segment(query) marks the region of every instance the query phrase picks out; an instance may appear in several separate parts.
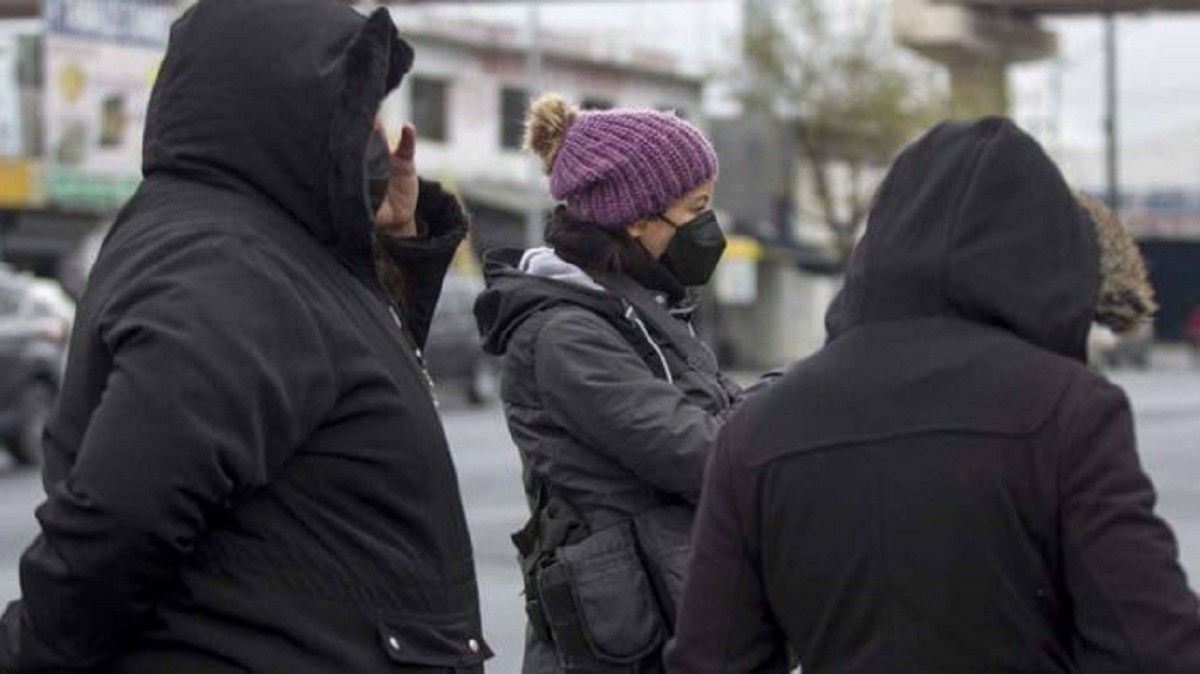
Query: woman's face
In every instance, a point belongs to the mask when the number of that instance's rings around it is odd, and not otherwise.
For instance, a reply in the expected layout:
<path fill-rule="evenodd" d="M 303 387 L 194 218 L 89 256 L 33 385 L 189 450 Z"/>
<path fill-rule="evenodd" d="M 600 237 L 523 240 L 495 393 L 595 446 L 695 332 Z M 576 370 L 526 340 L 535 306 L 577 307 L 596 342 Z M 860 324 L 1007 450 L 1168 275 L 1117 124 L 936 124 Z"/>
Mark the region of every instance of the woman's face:
<path fill-rule="evenodd" d="M 630 224 L 627 228 L 628 233 L 634 238 L 639 240 L 648 252 L 656 259 L 661 258 L 675 234 L 676 228 L 687 223 L 710 208 L 715 181 L 709 181 L 698 186 L 678 200 L 669 205 L 661 215 Z"/>

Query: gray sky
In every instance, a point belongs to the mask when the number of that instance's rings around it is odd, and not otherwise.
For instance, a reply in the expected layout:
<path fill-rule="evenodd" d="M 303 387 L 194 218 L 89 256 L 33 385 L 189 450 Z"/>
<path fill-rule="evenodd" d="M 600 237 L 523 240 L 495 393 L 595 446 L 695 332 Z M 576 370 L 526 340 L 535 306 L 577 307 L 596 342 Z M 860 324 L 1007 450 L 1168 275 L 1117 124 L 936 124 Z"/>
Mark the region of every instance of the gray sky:
<path fill-rule="evenodd" d="M 1200 129 L 1200 14 L 1161 14 L 1123 17 L 1119 20 L 1120 84 L 1120 126 L 1125 146 L 1162 139 L 1177 134 L 1195 136 Z M 1043 62 L 1016 67 L 1011 78 L 1015 116 L 1046 141 L 1087 151 L 1101 147 L 1103 108 L 1103 24 L 1098 17 L 1053 20 L 1045 24 L 1059 33 L 1062 57 L 1061 97 L 1055 95 L 1055 64 Z M 627 0 L 623 2 L 543 2 L 541 12 L 544 27 L 552 30 L 602 32 L 674 50 L 685 59 L 717 63 L 735 58 L 741 3 L 737 0 Z M 438 8 L 462 16 L 524 22 L 527 16 L 526 3 L 471 3 L 448 9 Z M 1200 174 L 1192 180 L 1200 188 Z"/>
<path fill-rule="evenodd" d="M 1159 14 L 1128 16 L 1119 19 L 1120 83 L 1120 127 L 1128 161 L 1135 159 L 1134 151 L 1153 144 L 1161 151 L 1200 154 L 1200 14 Z M 607 34 L 613 40 L 631 41 L 674 51 L 694 69 L 730 64 L 737 55 L 741 15 L 741 0 L 700 0 L 542 1 L 540 13 L 545 30 Z M 1060 37 L 1062 67 L 1045 61 L 1016 67 L 1011 78 L 1015 117 L 1050 146 L 1085 154 L 1099 151 L 1102 140 L 1103 104 L 1103 25 L 1098 17 L 1046 22 Z M 528 2 L 440 4 L 434 11 L 455 16 L 524 23 L 528 15 Z M 1200 189 L 1200 172 L 1187 168 L 1177 181 Z M 879 0 L 839 0 L 845 7 Z"/>
<path fill-rule="evenodd" d="M 1120 85 L 1120 121 L 1124 142 L 1130 144 L 1200 130 L 1200 14 L 1162 14 L 1132 15 L 1119 19 Z M 741 0 L 662 0 L 576 1 L 562 2 L 542 1 L 541 13 L 545 29 L 607 33 L 614 39 L 629 39 L 675 51 L 683 58 L 697 65 L 727 63 L 736 56 L 741 10 Z M 1055 64 L 1039 63 L 1015 67 L 1012 78 L 1014 113 L 1036 132 L 1051 134 L 1057 119 L 1058 140 L 1072 146 L 1099 146 L 1102 136 L 1103 104 L 1103 32 L 1099 17 L 1047 22 L 1059 34 L 1062 58 L 1061 99 L 1055 95 Z M 486 19 L 524 22 L 527 16 L 527 3 L 476 2 L 457 5 L 439 5 L 436 11 Z"/>
<path fill-rule="evenodd" d="M 1132 16 L 1118 20 L 1119 96 L 1119 121 L 1125 141 L 1131 143 L 1152 140 L 1168 134 L 1200 130 L 1200 14 L 1159 14 L 1142 17 Z M 1099 19 L 1057 20 L 1049 24 L 1060 34 L 1060 52 L 1063 60 L 1061 120 L 1064 140 L 1072 144 L 1098 144 L 1101 139 L 1104 104 L 1104 61 L 1102 24 Z M 1040 63 L 1019 67 L 1013 78 L 1013 86 L 1022 108 L 1033 110 L 1042 107 L 1048 112 L 1052 111 L 1055 65 Z"/>

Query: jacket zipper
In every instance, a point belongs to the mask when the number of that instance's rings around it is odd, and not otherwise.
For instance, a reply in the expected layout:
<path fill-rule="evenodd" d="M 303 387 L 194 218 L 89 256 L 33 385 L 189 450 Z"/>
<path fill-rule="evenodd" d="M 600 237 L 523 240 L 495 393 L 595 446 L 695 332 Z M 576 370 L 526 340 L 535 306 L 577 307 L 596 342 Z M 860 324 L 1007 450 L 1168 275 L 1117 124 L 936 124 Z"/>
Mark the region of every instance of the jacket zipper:
<path fill-rule="evenodd" d="M 657 355 L 662 365 L 665 376 L 668 382 L 674 385 L 674 378 L 671 372 L 665 355 L 661 349 L 652 338 L 648 330 L 643 322 L 637 314 L 634 308 L 631 304 L 626 303 L 625 318 L 638 328 Z"/>
<path fill-rule="evenodd" d="M 646 339 L 655 350 L 664 367 L 668 382 L 674 383 L 663 352 L 653 339 L 631 303 L 626 300 L 622 299 L 625 309 L 625 318 L 638 327 Z M 718 381 L 711 385 L 701 376 L 701 380 L 710 391 L 716 393 L 718 399 L 723 402 L 726 408 L 732 407 L 734 401 L 731 395 L 720 382 L 719 371 L 718 369 Z M 683 322 L 691 336 L 706 353 L 716 362 L 716 357 L 705 343 L 699 339 L 691 320 L 687 318 L 678 318 L 672 313 L 672 319 Z M 688 362 L 689 368 L 698 369 L 692 363 Z"/>
<path fill-rule="evenodd" d="M 402 336 L 411 349 L 417 363 L 418 368 L 425 382 L 435 408 L 440 409 L 440 401 L 437 395 L 435 384 L 429 372 L 423 357 L 423 353 L 413 342 L 411 337 L 405 328 L 398 312 L 392 304 L 388 301 L 387 306 L 388 310 L 395 324 L 400 331 Z"/>

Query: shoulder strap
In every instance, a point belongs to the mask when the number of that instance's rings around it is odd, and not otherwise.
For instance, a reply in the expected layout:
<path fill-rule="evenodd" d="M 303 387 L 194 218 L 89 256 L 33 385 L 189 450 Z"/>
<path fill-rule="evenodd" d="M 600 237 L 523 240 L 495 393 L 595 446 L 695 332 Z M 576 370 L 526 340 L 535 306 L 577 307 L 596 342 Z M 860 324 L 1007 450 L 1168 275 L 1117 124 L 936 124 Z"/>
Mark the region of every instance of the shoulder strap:
<path fill-rule="evenodd" d="M 627 326 L 618 326 L 618 330 L 624 335 L 629 343 L 655 374 L 673 384 L 675 380 L 675 372 L 679 372 L 679 366 L 672 368 L 667 352 L 654 339 L 643 320 L 633 305 L 622 298 L 623 312 L 622 319 L 626 322 Z M 635 334 L 631 334 L 630 325 Z M 679 358 L 672 353 L 674 357 Z"/>
<path fill-rule="evenodd" d="M 537 320 L 538 315 L 544 321 L 554 309 L 565 306 L 575 307 L 592 313 L 600 317 L 610 324 L 634 350 L 655 376 L 673 383 L 678 375 L 686 369 L 686 364 L 681 357 L 670 349 L 663 349 L 653 337 L 650 330 L 633 304 L 622 296 L 614 292 L 614 296 L 619 302 L 619 313 L 615 312 L 598 311 L 592 307 L 565 299 L 541 307 L 524 320 Z"/>
<path fill-rule="evenodd" d="M 691 368 L 715 375 L 717 371 L 716 360 L 706 346 L 694 336 L 688 323 L 673 316 L 652 298 L 650 293 L 630 278 L 613 274 L 596 275 L 597 282 L 621 299 L 626 307 L 632 306 L 643 326 L 660 339 L 659 344 L 670 347 L 661 350 L 674 353 L 680 363 L 679 371 Z"/>

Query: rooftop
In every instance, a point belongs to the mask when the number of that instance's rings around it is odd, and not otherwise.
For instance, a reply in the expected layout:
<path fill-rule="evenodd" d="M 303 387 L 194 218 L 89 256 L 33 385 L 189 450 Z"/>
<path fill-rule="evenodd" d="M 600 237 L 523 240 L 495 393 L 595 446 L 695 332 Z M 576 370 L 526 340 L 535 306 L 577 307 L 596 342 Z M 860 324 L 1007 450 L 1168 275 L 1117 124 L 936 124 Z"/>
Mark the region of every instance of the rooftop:
<path fill-rule="evenodd" d="M 999 11 L 1010 11 L 1017 14 L 1035 15 L 1048 15 L 1095 14 L 1104 12 L 1108 5 L 1116 12 L 1189 11 L 1200 11 L 1200 0 L 934 0 L 939 4 L 958 4 L 983 9 L 991 9 Z"/>

